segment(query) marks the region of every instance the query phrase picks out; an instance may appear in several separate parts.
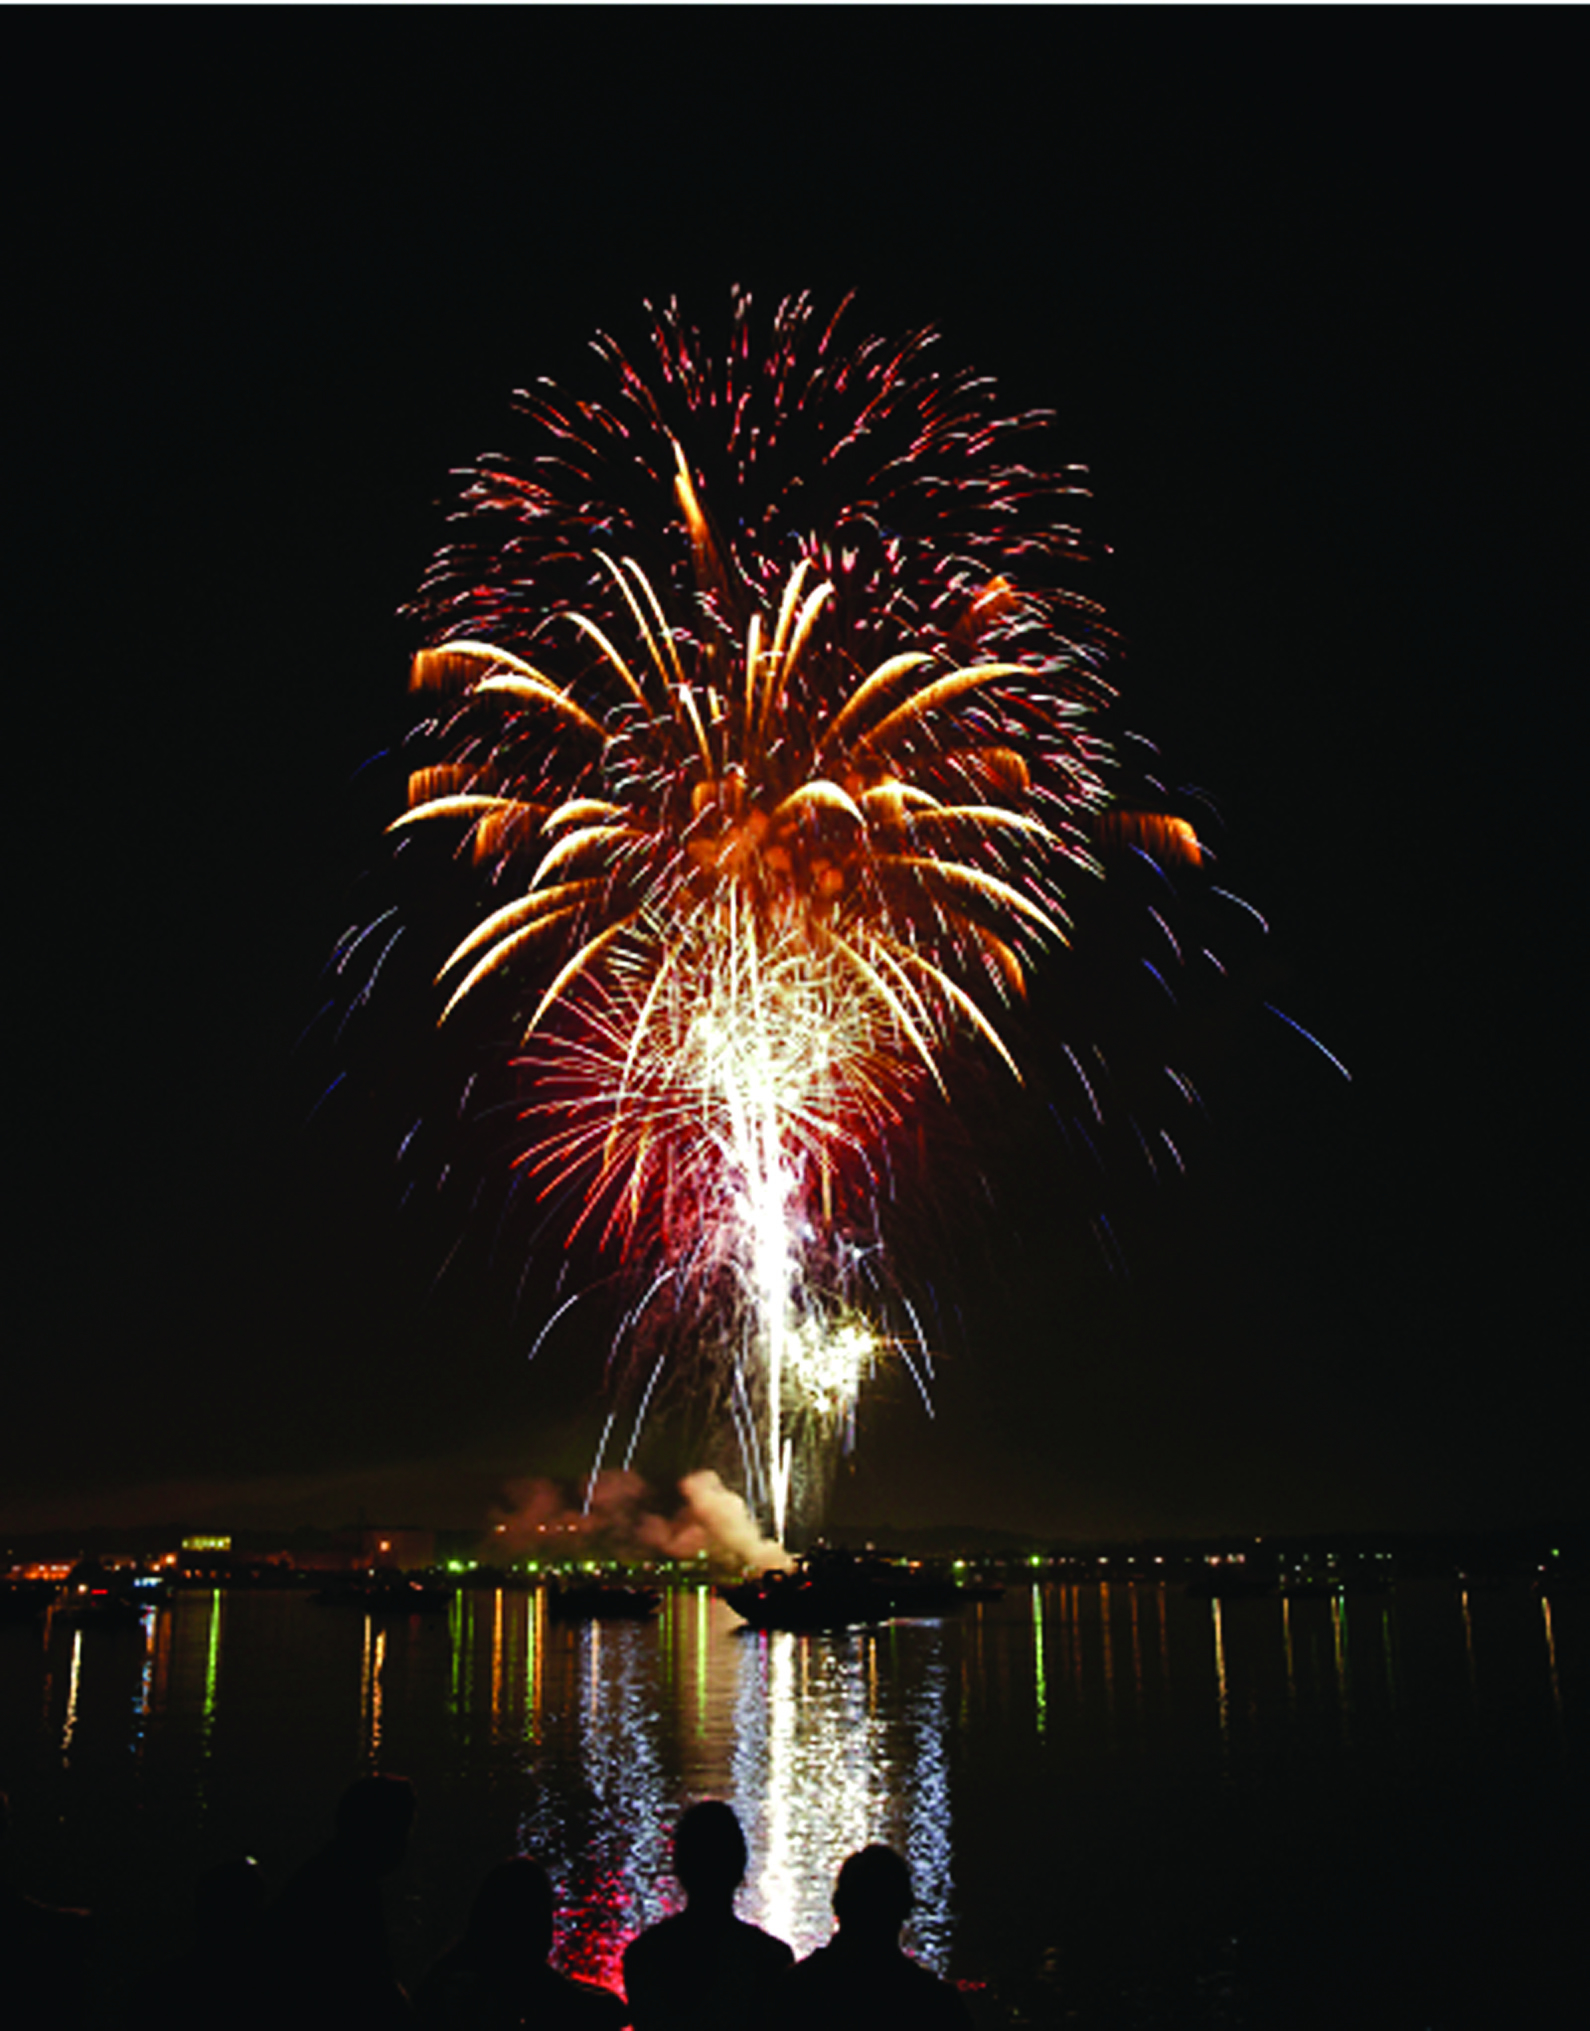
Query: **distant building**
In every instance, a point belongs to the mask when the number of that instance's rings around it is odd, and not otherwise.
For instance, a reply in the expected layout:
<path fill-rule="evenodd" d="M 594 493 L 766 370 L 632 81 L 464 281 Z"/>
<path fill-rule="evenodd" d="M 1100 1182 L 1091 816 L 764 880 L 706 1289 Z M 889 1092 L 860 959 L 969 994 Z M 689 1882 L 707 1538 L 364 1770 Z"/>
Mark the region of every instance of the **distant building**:
<path fill-rule="evenodd" d="M 210 1533 L 187 1536 L 182 1539 L 176 1561 L 177 1571 L 180 1577 L 187 1580 L 208 1580 L 222 1585 L 231 1578 L 234 1566 L 231 1536 Z"/>

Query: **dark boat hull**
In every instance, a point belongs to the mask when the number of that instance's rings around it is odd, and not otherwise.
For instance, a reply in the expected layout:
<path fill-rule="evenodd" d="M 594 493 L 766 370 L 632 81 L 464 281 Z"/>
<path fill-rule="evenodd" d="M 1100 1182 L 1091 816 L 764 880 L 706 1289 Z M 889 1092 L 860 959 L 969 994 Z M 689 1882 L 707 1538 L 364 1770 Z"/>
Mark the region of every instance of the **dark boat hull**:
<path fill-rule="evenodd" d="M 965 1598 L 956 1582 L 937 1572 L 888 1565 L 886 1561 L 827 1552 L 790 1571 L 773 1571 L 719 1590 L 724 1601 L 753 1628 L 810 1632 L 872 1626 L 899 1619 L 938 1617 L 958 1611 Z"/>

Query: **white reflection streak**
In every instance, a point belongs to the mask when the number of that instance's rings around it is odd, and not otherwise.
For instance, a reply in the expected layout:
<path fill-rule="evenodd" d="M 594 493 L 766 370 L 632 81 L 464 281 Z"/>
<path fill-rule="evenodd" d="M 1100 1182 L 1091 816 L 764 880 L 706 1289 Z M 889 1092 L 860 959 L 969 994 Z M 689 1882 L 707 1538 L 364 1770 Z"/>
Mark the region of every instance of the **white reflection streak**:
<path fill-rule="evenodd" d="M 833 1878 L 844 1855 L 883 1835 L 878 1763 L 879 1726 L 867 1713 L 868 1650 L 876 1637 L 812 1639 L 775 1631 L 747 1646 L 736 1716 L 733 1801 L 760 1862 L 745 1901 L 748 1915 L 803 1954 L 825 1941 L 832 1929 L 830 1900 Z"/>
<path fill-rule="evenodd" d="M 586 1638 L 588 1670 L 588 1736 L 589 1724 L 595 1721 L 600 1712 L 601 1678 L 600 1668 L 601 1658 L 602 1628 L 600 1620 L 594 1620 L 589 1624 Z"/>
<path fill-rule="evenodd" d="M 765 1917 L 766 1927 L 778 1937 L 793 1941 L 801 1900 L 801 1883 L 795 1863 L 797 1812 L 793 1778 L 799 1762 L 799 1748 L 795 1738 L 796 1697 L 793 1682 L 795 1674 L 795 1639 L 789 1632 L 775 1632 L 760 1641 L 766 1673 L 766 1739 L 760 1838 L 764 1858 L 757 1878 L 756 1901 Z"/>
<path fill-rule="evenodd" d="M 951 1943 L 952 1856 L 950 1838 L 951 1800 L 946 1738 L 947 1676 L 942 1647 L 942 1632 L 935 1626 L 931 1651 L 923 1662 L 921 1682 L 912 1707 L 914 1767 L 908 1771 L 910 1819 L 905 1848 L 917 1900 L 910 1933 L 920 1960 L 942 1973 L 947 1969 Z"/>
<path fill-rule="evenodd" d="M 585 1682 L 584 1709 L 577 1735 L 582 1773 L 593 1800 L 587 1843 L 571 1849 L 567 1824 L 550 1789 L 520 1824 L 521 1844 L 551 1868 L 560 1895 L 557 1957 L 564 1970 L 615 1987 L 619 1985 L 622 1947 L 635 1933 L 666 1914 L 670 1881 L 670 1841 L 675 1803 L 665 1790 L 659 1750 L 651 1629 L 634 1626 L 603 1628 L 592 1622 L 581 1633 Z"/>
<path fill-rule="evenodd" d="M 735 1718 L 734 1802 L 753 1854 L 750 1885 L 742 1901 L 745 1914 L 805 1954 L 832 1933 L 831 1890 L 845 1856 L 872 1842 L 885 1842 L 906 1856 L 918 1898 L 912 1933 L 924 1962 L 941 1966 L 948 1955 L 950 1931 L 949 1783 L 945 1746 L 946 1680 L 940 1626 L 926 1623 L 909 1631 L 828 1640 L 777 1632 L 746 1645 Z M 889 1693 L 914 1673 L 893 1668 L 896 1643 L 926 1646 L 914 1674 L 921 1689 L 902 1712 L 893 1709 Z M 878 1670 L 879 1642 L 886 1644 L 886 1669 Z"/>
<path fill-rule="evenodd" d="M 63 1762 L 69 1760 L 69 1753 L 76 1726 L 81 1662 L 83 1643 L 83 1632 L 80 1627 L 74 1634 L 67 1706 L 60 1748 L 60 1752 Z"/>

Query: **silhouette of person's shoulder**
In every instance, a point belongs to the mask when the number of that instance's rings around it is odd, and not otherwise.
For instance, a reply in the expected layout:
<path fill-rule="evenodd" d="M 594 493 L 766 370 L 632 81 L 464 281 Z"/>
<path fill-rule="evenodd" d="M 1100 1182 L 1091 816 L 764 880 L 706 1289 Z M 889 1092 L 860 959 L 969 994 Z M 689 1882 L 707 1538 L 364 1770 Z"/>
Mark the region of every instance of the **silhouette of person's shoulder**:
<path fill-rule="evenodd" d="M 624 1954 L 625 1987 L 637 2031 L 681 2031 L 686 2027 L 728 2027 L 765 2021 L 761 2013 L 794 1958 L 787 1944 L 748 1922 L 733 1917 L 702 1919 L 688 1910 L 654 1924 L 631 1942 Z"/>
<path fill-rule="evenodd" d="M 895 1947 L 881 1952 L 856 1953 L 836 1938 L 791 1969 L 783 1982 L 778 2023 L 789 2031 L 804 2031 L 809 2025 L 827 2031 L 873 2031 L 873 2027 L 899 2027 L 899 2031 L 971 2031 L 971 2017 L 957 1989 Z"/>
<path fill-rule="evenodd" d="M 794 1957 L 788 1944 L 737 1916 L 724 1921 L 699 1919 L 688 1911 L 665 1918 L 635 1937 L 624 1954 L 626 1969 L 632 1962 L 650 1972 L 690 1965 L 705 1953 L 777 1972 L 790 1966 Z"/>

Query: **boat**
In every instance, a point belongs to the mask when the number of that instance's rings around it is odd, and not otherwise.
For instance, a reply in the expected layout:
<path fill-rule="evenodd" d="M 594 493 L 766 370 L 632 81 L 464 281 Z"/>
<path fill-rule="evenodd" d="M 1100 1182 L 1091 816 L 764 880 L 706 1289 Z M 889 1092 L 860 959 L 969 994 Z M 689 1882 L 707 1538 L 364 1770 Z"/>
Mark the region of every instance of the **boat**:
<path fill-rule="evenodd" d="M 751 1628 L 813 1632 L 875 1625 L 903 1618 L 940 1616 L 954 1612 L 964 1603 L 964 1592 L 950 1576 L 935 1568 L 898 1564 L 878 1557 L 825 1548 L 811 1552 L 790 1569 L 772 1569 L 719 1589 L 720 1596 Z"/>

